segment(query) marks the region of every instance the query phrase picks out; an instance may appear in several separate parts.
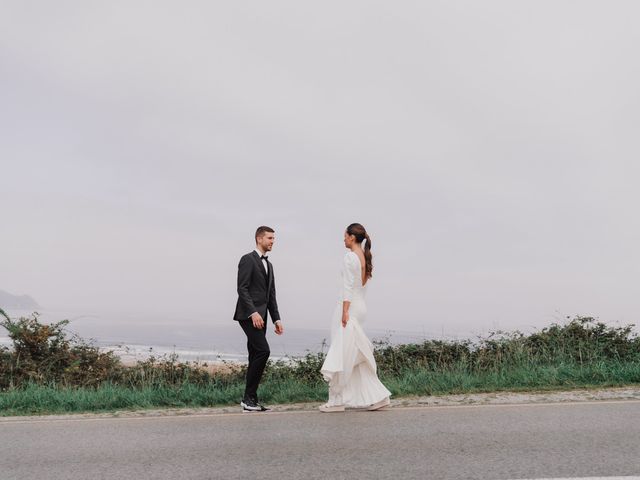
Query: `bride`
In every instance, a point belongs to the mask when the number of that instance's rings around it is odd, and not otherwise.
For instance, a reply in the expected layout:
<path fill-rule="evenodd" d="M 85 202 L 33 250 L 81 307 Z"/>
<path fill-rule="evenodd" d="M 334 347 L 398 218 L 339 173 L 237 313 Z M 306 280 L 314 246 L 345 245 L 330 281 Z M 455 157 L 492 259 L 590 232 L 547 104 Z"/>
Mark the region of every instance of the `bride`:
<path fill-rule="evenodd" d="M 376 373 L 377 368 L 373 354 L 373 347 L 362 328 L 366 313 L 365 293 L 368 281 L 372 276 L 371 240 L 362 224 L 354 223 L 347 227 L 344 236 L 344 244 L 349 250 L 345 255 L 341 275 L 341 293 L 332 318 L 331 329 L 331 344 L 320 371 L 329 385 L 329 401 L 318 408 L 323 412 L 343 412 L 345 407 L 364 408 L 371 410 L 377 410 L 390 404 L 390 392 L 379 380 Z"/>

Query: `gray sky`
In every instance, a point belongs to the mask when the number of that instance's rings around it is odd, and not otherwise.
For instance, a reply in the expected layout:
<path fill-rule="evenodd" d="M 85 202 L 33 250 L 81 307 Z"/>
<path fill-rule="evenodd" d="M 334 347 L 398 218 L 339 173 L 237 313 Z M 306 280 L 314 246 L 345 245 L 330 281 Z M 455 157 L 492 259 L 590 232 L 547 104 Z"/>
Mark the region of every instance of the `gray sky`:
<path fill-rule="evenodd" d="M 358 220 L 372 236 L 375 270 L 369 293 L 370 326 L 436 332 L 461 332 L 542 326 L 565 315 L 595 315 L 608 322 L 638 321 L 640 260 L 639 182 L 640 176 L 640 30 L 636 27 L 640 8 L 636 1 L 506 1 L 475 2 L 130 2 L 0 2 L 0 217 L 0 289 L 33 295 L 44 307 L 139 312 L 230 323 L 236 299 L 235 278 L 238 258 L 253 247 L 253 232 L 260 223 L 276 228 L 276 244 L 273 252 L 280 310 L 289 327 L 326 327 L 334 305 L 345 225 Z"/>

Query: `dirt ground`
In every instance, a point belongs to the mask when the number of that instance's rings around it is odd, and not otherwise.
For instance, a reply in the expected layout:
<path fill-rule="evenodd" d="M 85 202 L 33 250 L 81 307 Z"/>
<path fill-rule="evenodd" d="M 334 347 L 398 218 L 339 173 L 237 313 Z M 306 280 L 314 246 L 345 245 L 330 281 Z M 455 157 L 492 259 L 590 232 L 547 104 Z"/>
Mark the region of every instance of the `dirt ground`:
<path fill-rule="evenodd" d="M 640 386 L 593 389 L 582 389 L 557 391 L 511 392 L 501 392 L 432 396 L 392 398 L 390 408 L 429 408 L 476 405 L 490 405 L 521 404 L 606 401 L 640 401 Z M 107 412 L 109 413 L 89 413 L 58 415 L 0 417 L 0 423 L 16 421 L 68 419 L 72 417 L 78 419 L 108 417 L 143 417 L 189 415 L 208 415 L 240 413 L 240 406 L 227 406 L 225 407 L 191 408 L 174 408 Z M 270 405 L 272 412 L 309 411 L 317 411 L 319 402 Z"/>

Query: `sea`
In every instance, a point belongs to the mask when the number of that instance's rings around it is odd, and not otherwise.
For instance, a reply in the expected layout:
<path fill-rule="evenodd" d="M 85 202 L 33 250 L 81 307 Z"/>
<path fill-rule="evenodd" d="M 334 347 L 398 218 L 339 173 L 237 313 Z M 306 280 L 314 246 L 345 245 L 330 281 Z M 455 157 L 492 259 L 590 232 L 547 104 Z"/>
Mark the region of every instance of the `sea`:
<path fill-rule="evenodd" d="M 207 318 L 203 315 L 175 315 L 140 313 L 74 311 L 58 309 L 37 309 L 40 322 L 47 323 L 69 320 L 66 330 L 70 336 L 75 335 L 97 346 L 104 351 L 112 351 L 121 357 L 124 362 L 129 363 L 154 357 L 158 358 L 174 355 L 181 361 L 204 363 L 247 362 L 246 338 L 238 323 L 231 320 L 222 322 Z M 267 335 L 270 346 L 272 360 L 296 358 L 311 353 L 326 352 L 330 338 L 329 328 L 310 328 L 290 322 L 286 323 L 284 335 L 277 336 L 269 320 Z M 365 330 L 373 342 L 386 342 L 392 344 L 417 343 L 430 338 L 424 332 L 369 328 L 365 325 Z M 32 316 L 33 311 L 7 309 L 6 313 L 13 319 Z M 11 341 L 6 332 L 0 329 L 0 345 L 11 346 Z"/>

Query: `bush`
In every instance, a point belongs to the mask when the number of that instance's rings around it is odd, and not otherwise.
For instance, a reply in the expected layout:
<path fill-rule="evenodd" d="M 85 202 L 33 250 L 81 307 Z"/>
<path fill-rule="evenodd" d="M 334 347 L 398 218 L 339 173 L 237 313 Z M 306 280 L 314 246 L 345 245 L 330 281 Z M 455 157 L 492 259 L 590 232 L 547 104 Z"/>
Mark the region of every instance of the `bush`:
<path fill-rule="evenodd" d="M 492 332 L 485 338 L 480 338 L 475 343 L 469 340 L 455 341 L 427 340 L 420 344 L 392 345 L 387 342 L 377 342 L 375 354 L 379 370 L 388 373 L 398 373 L 417 366 L 433 371 L 456 369 L 473 373 L 504 370 L 516 366 L 548 365 L 563 363 L 591 364 L 601 361 L 640 362 L 640 337 L 633 333 L 634 324 L 621 327 L 611 327 L 591 317 L 575 317 L 563 325 L 555 323 L 538 332 L 526 335 L 519 331 L 509 332 Z"/>
<path fill-rule="evenodd" d="M 375 355 L 379 373 L 387 378 L 401 378 L 409 372 L 456 372 L 466 374 L 503 375 L 507 372 L 534 370 L 539 367 L 572 365 L 589 366 L 606 363 L 632 364 L 640 361 L 640 338 L 632 332 L 634 325 L 611 327 L 590 317 L 576 317 L 563 324 L 554 324 L 528 336 L 518 332 L 492 332 L 485 338 L 458 341 L 430 340 L 415 344 L 391 345 L 388 340 L 375 342 Z M 127 368 L 112 351 L 105 352 L 75 335 L 69 339 L 65 330 L 68 320 L 47 325 L 40 323 L 37 312 L 30 317 L 12 320 L 0 309 L 0 325 L 8 331 L 14 348 L 0 348 L 0 390 L 23 388 L 35 384 L 55 387 L 94 388 L 107 384 L 136 389 L 163 387 L 180 389 L 190 385 L 225 388 L 243 384 L 247 365 L 227 364 L 212 374 L 195 363 L 180 362 L 176 354 L 160 357 L 152 357 Z M 309 353 L 303 357 L 268 362 L 265 372 L 265 383 L 273 382 L 281 385 L 288 382 L 315 387 L 325 385 L 319 370 L 326 355 L 320 353 Z"/>
<path fill-rule="evenodd" d="M 75 336 L 69 339 L 64 330 L 67 320 L 47 325 L 40 323 L 38 319 L 39 314 L 35 311 L 31 317 L 12 320 L 0 309 L 1 320 L 0 324 L 6 329 L 13 344 L 13 350 L 4 349 L 0 358 L 0 388 L 4 389 L 21 386 L 30 383 L 46 384 L 53 383 L 65 386 L 97 386 L 108 378 L 114 370 L 122 367 L 119 358 L 112 352 L 102 352 L 96 347 Z"/>

